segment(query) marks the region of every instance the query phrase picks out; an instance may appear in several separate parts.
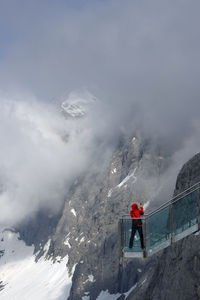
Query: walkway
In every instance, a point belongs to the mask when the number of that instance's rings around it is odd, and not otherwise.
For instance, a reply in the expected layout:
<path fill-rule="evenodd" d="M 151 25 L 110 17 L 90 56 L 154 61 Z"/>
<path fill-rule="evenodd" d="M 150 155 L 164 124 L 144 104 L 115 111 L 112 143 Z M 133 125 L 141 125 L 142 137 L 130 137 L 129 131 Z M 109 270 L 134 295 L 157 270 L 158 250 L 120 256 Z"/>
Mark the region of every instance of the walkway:
<path fill-rule="evenodd" d="M 200 182 L 199 182 L 175 197 L 157 209 L 142 218 L 143 226 L 144 241 L 145 247 L 144 252 L 140 247 L 140 242 L 138 232 L 135 236 L 134 245 L 132 249 L 128 249 L 131 232 L 132 219 L 128 216 L 124 216 L 119 220 L 119 225 L 121 240 L 121 252 L 124 257 L 129 258 L 150 256 L 155 253 L 169 246 L 173 243 L 199 230 L 200 226 L 199 214 L 200 208 Z"/>

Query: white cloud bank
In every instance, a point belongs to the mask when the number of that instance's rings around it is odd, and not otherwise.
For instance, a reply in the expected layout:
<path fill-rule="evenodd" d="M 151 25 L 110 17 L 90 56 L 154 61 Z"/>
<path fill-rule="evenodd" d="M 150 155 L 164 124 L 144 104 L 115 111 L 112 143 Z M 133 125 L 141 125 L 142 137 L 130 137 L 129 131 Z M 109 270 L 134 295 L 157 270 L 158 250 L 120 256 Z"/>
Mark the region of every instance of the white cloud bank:
<path fill-rule="evenodd" d="M 28 101 L 12 99 L 2 96 L 0 100 L 0 120 L 1 124 L 0 131 L 0 196 L 1 218 L 0 222 L 4 224 L 12 225 L 35 212 L 40 208 L 47 207 L 53 211 L 57 211 L 62 203 L 70 183 L 72 183 L 87 167 L 92 165 L 97 150 L 95 146 L 98 145 L 101 149 L 101 136 L 105 129 L 104 127 L 103 116 L 98 122 L 98 114 L 101 115 L 99 111 L 92 113 L 92 110 L 86 117 L 76 119 L 70 118 L 66 118 L 61 111 L 61 109 L 49 104 L 39 102 L 34 99 L 29 97 Z"/>
<path fill-rule="evenodd" d="M 200 149 L 198 143 L 200 132 L 198 127 L 199 117 L 200 103 L 199 99 L 200 91 L 199 79 L 200 61 L 199 16 L 200 2 L 196 0 L 191 2 L 182 0 L 161 2 L 156 0 L 150 2 L 113 0 L 107 1 L 62 1 L 54 2 L 33 0 L 26 3 L 9 1 L 1 2 L 0 13 L 0 89 L 19 96 L 17 98 L 0 96 L 0 188 L 1 222 L 16 222 L 43 206 L 55 209 L 61 204 L 69 183 L 89 165 L 104 151 L 99 145 L 112 145 L 113 137 L 121 128 L 127 134 L 139 129 L 148 137 L 161 137 L 166 146 L 166 152 L 173 156 L 174 166 L 171 174 L 179 169 L 183 163 Z M 83 87 L 88 88 L 109 107 L 108 112 L 97 103 L 90 118 L 79 119 L 76 123 L 65 119 L 49 105 L 21 96 L 21 90 L 28 90 L 32 94 L 47 101 L 56 95 L 61 95 Z"/>

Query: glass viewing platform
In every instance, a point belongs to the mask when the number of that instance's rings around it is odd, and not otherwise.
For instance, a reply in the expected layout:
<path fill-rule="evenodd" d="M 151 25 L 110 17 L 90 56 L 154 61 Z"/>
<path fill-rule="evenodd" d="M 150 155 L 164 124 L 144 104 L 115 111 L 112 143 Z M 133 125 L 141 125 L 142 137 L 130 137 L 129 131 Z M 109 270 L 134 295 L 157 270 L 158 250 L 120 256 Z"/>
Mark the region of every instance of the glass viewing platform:
<path fill-rule="evenodd" d="M 144 242 L 145 247 L 143 251 L 140 246 L 140 240 L 138 232 L 136 232 L 133 244 L 133 248 L 129 248 L 129 244 L 132 227 L 132 222 L 131 217 L 127 216 L 122 217 L 119 222 L 121 241 L 121 250 L 123 257 L 129 258 L 140 257 L 147 257 L 167 247 L 173 243 L 199 230 L 199 217 L 200 203 L 199 199 L 200 191 L 200 184 L 199 182 L 172 199 L 154 211 L 143 217 L 141 217 L 143 230 Z"/>

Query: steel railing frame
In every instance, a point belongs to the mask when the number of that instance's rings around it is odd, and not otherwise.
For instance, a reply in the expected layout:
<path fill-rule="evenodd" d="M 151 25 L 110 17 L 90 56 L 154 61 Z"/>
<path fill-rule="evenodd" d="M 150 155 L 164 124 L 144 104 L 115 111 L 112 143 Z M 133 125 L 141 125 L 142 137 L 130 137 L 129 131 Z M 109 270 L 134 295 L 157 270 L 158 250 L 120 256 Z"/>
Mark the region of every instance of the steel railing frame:
<path fill-rule="evenodd" d="M 147 214 L 145 214 L 139 218 L 134 218 L 137 219 L 141 219 L 143 223 L 143 229 L 144 239 L 145 251 L 148 245 L 149 239 L 147 236 L 148 230 L 148 228 L 149 218 L 155 214 L 169 207 L 170 207 L 170 231 L 169 235 L 171 240 L 171 245 L 174 241 L 174 204 L 181 200 L 182 199 L 196 191 L 199 191 L 198 194 L 197 204 L 198 214 L 198 229 L 200 230 L 200 182 L 198 182 L 172 198 L 168 201 L 164 203 L 156 209 Z M 123 226 L 123 221 L 131 220 L 131 216 L 127 215 L 123 215 L 120 219 L 120 222 L 122 228 Z M 121 245 L 123 245 L 124 241 L 122 236 L 121 239 Z M 123 230 L 121 227 L 121 233 L 123 234 L 122 230 Z"/>

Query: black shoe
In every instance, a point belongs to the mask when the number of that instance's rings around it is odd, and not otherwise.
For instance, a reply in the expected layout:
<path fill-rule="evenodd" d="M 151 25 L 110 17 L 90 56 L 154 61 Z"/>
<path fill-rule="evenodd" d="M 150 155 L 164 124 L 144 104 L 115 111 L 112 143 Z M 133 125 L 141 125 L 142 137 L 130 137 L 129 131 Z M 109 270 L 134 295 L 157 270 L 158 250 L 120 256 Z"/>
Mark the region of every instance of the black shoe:
<path fill-rule="evenodd" d="M 146 258 L 147 257 L 147 253 L 145 249 L 143 252 L 143 258 Z"/>

